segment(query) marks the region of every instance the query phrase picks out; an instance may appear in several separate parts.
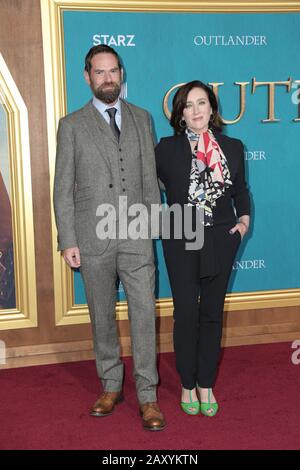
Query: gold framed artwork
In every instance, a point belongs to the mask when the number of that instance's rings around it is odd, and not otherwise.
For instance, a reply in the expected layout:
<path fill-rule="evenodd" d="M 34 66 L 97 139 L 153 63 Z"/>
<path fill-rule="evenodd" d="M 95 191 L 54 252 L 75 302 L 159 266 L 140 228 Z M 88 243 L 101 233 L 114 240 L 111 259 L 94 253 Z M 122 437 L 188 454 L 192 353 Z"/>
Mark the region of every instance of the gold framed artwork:
<path fill-rule="evenodd" d="M 131 68 L 131 77 L 136 60 L 140 60 L 151 49 L 151 43 L 144 44 L 145 49 L 135 47 L 139 38 L 142 43 L 144 31 L 161 39 L 163 32 L 167 32 L 166 36 L 175 36 L 169 38 L 169 49 L 164 51 L 163 61 L 169 61 L 169 52 L 175 50 L 182 43 L 186 48 L 186 41 L 191 41 L 193 48 L 193 54 L 199 54 L 200 59 L 220 46 L 226 57 L 232 46 L 240 61 L 243 61 L 243 51 L 256 50 L 261 52 L 268 43 L 267 33 L 263 30 L 265 21 L 257 22 L 257 33 L 252 36 L 246 28 L 246 20 L 239 25 L 232 17 L 232 29 L 236 28 L 235 35 L 223 33 L 207 26 L 209 22 L 202 21 L 201 28 L 192 24 L 194 14 L 213 15 L 226 19 L 230 28 L 230 15 L 226 13 L 250 15 L 249 19 L 255 20 L 254 15 L 273 14 L 269 25 L 275 29 L 277 20 L 284 21 L 280 13 L 300 14 L 300 1 L 258 1 L 254 0 L 244 1 L 178 1 L 142 1 L 41 0 L 45 75 L 46 83 L 48 141 L 50 164 L 51 191 L 53 187 L 56 144 L 56 132 L 59 119 L 67 113 L 76 109 L 83 102 L 79 90 L 83 84 L 73 70 L 79 70 L 84 58 L 77 46 L 81 40 L 85 47 L 103 43 L 128 51 L 127 58 Z M 256 285 L 250 275 L 249 279 L 255 287 L 241 288 L 236 292 L 227 294 L 224 309 L 228 311 L 300 305 L 300 289 L 292 279 L 289 285 L 280 288 L 280 279 L 271 279 L 269 283 L 258 280 Z M 54 269 L 56 325 L 84 323 L 89 321 L 87 305 L 75 301 L 74 276 L 71 270 L 66 266 L 57 250 L 57 236 L 53 212 L 52 215 L 52 229 Z M 275 84 L 269 86 L 269 90 L 280 84 L 285 85 L 287 94 L 292 91 L 293 84 L 299 83 L 294 76 L 269 78 L 270 82 L 255 77 L 254 72 L 252 76 L 243 77 L 233 82 L 240 86 L 240 108 L 244 112 L 239 114 L 238 119 L 227 119 L 228 124 L 240 125 L 241 118 L 246 114 L 246 99 L 260 99 L 258 85 L 268 85 L 273 79 Z M 161 128 L 165 129 L 167 124 L 161 120 L 166 119 L 162 108 L 167 109 L 167 101 L 176 84 L 183 83 L 182 76 L 175 78 L 176 73 L 173 62 L 169 69 L 174 76 L 168 82 L 163 75 L 161 81 L 163 90 L 157 99 L 156 109 L 160 109 Z M 235 270 L 262 270 L 257 278 L 264 280 L 264 276 L 266 265 L 271 265 L 272 260 L 265 262 L 257 256 L 237 263 Z M 160 316 L 172 315 L 172 300 L 170 296 L 160 295 L 157 301 L 157 309 Z M 139 30 L 139 35 L 128 26 L 128 15 L 142 19 L 153 20 L 153 26 Z M 118 319 L 127 319 L 127 303 L 123 300 L 117 303 L 116 312 Z M 148 78 L 154 72 L 148 63 L 143 63 L 144 70 L 136 72 L 141 84 L 144 72 Z M 256 119 L 261 125 L 272 125 L 280 119 L 275 119 L 274 101 L 271 114 L 274 119 L 265 119 Z M 183 35 L 181 26 L 176 29 L 176 20 L 184 17 L 188 29 Z M 102 23 L 100 16 L 93 22 L 88 21 L 88 17 L 98 13 L 107 15 Z M 135 90 L 137 99 L 136 104 L 143 105 L 143 95 Z M 213 81 L 216 88 L 221 94 L 219 85 L 223 85 L 222 78 Z M 70 27 L 76 28 L 77 34 L 67 34 L 67 27 L 71 31 Z M 290 118 L 291 126 L 296 125 L 299 117 L 294 115 L 294 120 Z M 84 26 L 88 23 L 95 24 L 90 31 Z M 253 154 L 257 151 L 249 149 L 248 155 Z M 171 20 L 166 14 L 176 14 Z M 226 73 L 230 68 L 230 64 L 226 63 Z M 256 253 L 259 253 L 259 243 L 256 247 Z M 127 22 L 122 23 L 125 13 Z M 159 75 L 160 68 L 156 65 L 156 70 Z M 131 85 L 129 80 L 128 90 L 132 90 Z M 155 20 L 150 16 L 155 13 Z M 132 51 L 136 50 L 136 58 Z"/>
<path fill-rule="evenodd" d="M 0 330 L 25 328 L 37 326 L 36 286 L 34 240 L 31 183 L 29 136 L 28 119 L 26 106 L 8 69 L 3 56 L 0 53 L 0 222 Z"/>

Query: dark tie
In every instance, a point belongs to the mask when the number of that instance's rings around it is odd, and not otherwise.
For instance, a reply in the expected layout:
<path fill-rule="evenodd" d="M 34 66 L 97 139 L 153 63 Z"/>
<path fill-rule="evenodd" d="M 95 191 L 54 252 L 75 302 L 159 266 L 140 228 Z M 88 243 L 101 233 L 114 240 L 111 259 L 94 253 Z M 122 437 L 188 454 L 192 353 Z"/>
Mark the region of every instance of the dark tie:
<path fill-rule="evenodd" d="M 120 131 L 116 123 L 115 119 L 115 115 L 117 111 L 117 109 L 115 108 L 110 108 L 106 109 L 106 111 L 108 114 L 110 118 L 110 126 L 114 135 L 116 136 L 117 140 L 119 140 L 120 135 Z"/>

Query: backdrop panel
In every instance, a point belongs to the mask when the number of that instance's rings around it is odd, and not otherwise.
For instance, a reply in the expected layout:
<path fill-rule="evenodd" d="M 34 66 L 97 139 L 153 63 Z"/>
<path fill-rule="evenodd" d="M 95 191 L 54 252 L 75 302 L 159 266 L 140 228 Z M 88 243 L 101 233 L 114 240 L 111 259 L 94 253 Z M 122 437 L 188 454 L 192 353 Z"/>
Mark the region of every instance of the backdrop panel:
<path fill-rule="evenodd" d="M 196 79 L 209 83 L 223 83 L 218 88 L 222 116 L 229 121 L 235 120 L 242 108 L 242 116 L 235 123 L 227 125 L 225 131 L 228 135 L 242 139 L 245 145 L 246 170 L 253 201 L 253 229 L 242 246 L 235 263 L 229 291 L 233 293 L 300 288 L 299 270 L 300 252 L 296 249 L 300 225 L 297 215 L 298 197 L 298 178 L 300 166 L 298 155 L 299 131 L 297 94 L 300 77 L 300 58 L 297 52 L 300 39 L 300 17 L 299 13 L 281 14 L 260 14 L 175 13 L 72 11 L 63 11 L 63 26 L 66 84 L 67 112 L 72 112 L 85 104 L 92 96 L 83 78 L 83 62 L 85 54 L 92 45 L 107 44 L 115 48 L 123 59 L 126 72 L 126 99 L 150 111 L 153 117 L 157 139 L 172 133 L 163 109 L 163 97 L 174 85 Z M 159 279 L 157 293 L 158 298 L 171 297 L 160 242 L 157 242 L 157 252 Z M 75 303 L 86 303 L 80 275 L 76 274 L 74 280 Z M 284 82 L 274 86 L 274 99 L 269 96 L 270 86 L 261 82 Z M 245 100 L 241 106 L 240 92 L 242 87 L 245 91 Z M 120 301 L 124 298 L 121 286 Z M 272 105 L 276 108 L 272 117 Z M 243 87 L 236 83 L 244 83 Z"/>

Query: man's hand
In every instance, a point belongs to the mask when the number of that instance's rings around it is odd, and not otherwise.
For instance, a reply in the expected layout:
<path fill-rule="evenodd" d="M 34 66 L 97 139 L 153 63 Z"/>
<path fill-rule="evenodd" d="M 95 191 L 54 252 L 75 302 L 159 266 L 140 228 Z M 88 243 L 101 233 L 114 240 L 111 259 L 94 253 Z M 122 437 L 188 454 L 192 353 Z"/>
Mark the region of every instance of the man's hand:
<path fill-rule="evenodd" d="M 81 264 L 80 259 L 80 252 L 78 247 L 74 247 L 72 248 L 68 248 L 62 251 L 62 255 L 67 264 L 72 268 L 79 268 Z"/>

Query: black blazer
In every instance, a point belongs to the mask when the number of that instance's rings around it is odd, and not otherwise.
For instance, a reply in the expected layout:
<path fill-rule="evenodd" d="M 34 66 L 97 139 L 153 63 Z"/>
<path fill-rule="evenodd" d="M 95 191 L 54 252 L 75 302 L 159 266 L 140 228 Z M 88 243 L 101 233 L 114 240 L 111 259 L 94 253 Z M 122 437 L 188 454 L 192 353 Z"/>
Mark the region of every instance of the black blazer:
<path fill-rule="evenodd" d="M 188 194 L 192 155 L 190 145 L 186 134 L 162 138 L 155 149 L 157 170 L 158 176 L 165 188 L 167 197 L 167 202 L 169 206 L 175 203 L 183 205 L 188 203 Z M 237 217 L 244 215 L 250 215 L 250 202 L 249 193 L 245 179 L 244 160 L 244 149 L 241 141 L 216 132 L 215 136 L 226 157 L 233 185 L 225 190 L 224 196 L 219 198 L 213 210 L 213 214 L 214 224 L 223 224 L 236 223 L 236 214 L 235 216 L 232 201 L 236 210 Z"/>

